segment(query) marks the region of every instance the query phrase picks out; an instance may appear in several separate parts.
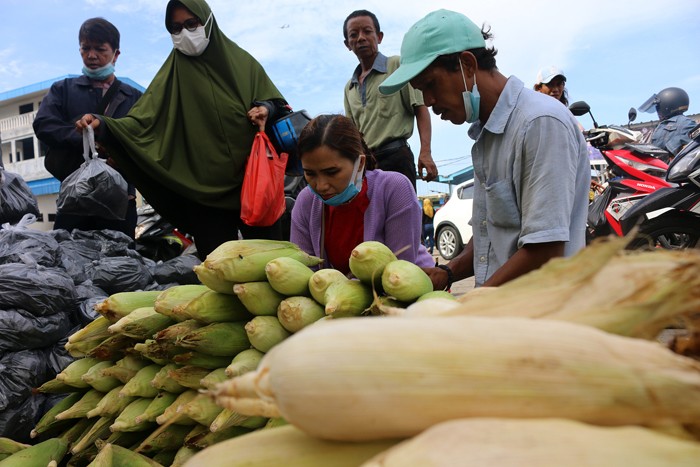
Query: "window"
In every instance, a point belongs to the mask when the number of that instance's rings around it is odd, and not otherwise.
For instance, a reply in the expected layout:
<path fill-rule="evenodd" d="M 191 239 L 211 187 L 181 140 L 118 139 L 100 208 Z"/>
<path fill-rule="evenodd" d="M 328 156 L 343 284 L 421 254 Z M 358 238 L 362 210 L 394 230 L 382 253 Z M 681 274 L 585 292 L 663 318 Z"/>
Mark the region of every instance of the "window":
<path fill-rule="evenodd" d="M 19 106 L 19 112 L 20 114 L 24 114 L 33 112 L 34 108 L 34 107 L 33 103 L 27 103 L 29 104 L 24 104 Z"/>
<path fill-rule="evenodd" d="M 474 188 L 473 184 L 463 187 L 458 191 L 458 195 L 459 199 L 473 199 L 473 194 Z"/>

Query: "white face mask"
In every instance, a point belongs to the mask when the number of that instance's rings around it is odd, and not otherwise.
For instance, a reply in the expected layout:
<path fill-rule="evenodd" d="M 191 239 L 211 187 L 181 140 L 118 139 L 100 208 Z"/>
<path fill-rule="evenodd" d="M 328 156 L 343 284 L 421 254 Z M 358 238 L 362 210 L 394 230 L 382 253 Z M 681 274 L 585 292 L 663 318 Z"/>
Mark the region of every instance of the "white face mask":
<path fill-rule="evenodd" d="M 200 56 L 205 50 L 209 43 L 209 38 L 206 34 L 206 27 L 212 17 L 213 13 L 211 13 L 204 25 L 196 28 L 195 31 L 190 31 L 185 28 L 183 28 L 179 34 L 171 34 L 172 41 L 175 48 L 184 54 L 190 56 Z"/>

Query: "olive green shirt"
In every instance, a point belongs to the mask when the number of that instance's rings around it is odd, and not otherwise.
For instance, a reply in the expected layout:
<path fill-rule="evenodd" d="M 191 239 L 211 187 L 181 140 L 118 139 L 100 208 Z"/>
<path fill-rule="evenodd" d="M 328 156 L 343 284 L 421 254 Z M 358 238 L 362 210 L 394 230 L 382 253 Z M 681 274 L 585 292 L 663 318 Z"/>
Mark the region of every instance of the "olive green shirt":
<path fill-rule="evenodd" d="M 409 139 L 413 133 L 415 115 L 414 107 L 424 105 L 421 92 L 408 85 L 399 92 L 388 96 L 380 93 L 378 87 L 385 79 L 399 67 L 400 56 L 387 57 L 380 53 L 376 57 L 372 69 L 360 85 L 359 77 L 362 68 L 358 65 L 344 90 L 344 104 L 346 116 L 350 118 L 360 130 L 366 142 L 371 149 L 376 149 L 390 141 L 402 138 Z"/>

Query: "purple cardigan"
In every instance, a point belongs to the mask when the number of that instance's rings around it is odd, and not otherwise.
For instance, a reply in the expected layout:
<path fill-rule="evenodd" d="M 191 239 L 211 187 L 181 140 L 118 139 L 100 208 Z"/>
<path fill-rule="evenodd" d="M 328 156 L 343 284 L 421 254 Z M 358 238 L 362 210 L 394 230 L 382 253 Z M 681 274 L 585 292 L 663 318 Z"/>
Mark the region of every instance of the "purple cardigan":
<path fill-rule="evenodd" d="M 407 246 L 406 250 L 396 256 L 400 259 L 407 260 L 421 267 L 432 267 L 436 262 L 421 243 L 422 225 L 422 211 L 411 183 L 404 175 L 394 172 L 385 172 L 380 169 L 366 172 L 369 204 L 364 217 L 364 241 L 378 241 L 387 245 L 394 253 Z M 327 259 L 325 251 L 321 254 L 320 236 L 323 203 L 307 187 L 298 195 L 292 213 L 291 242 L 297 244 L 304 252 Z M 322 267 L 330 267 L 326 259 Z"/>

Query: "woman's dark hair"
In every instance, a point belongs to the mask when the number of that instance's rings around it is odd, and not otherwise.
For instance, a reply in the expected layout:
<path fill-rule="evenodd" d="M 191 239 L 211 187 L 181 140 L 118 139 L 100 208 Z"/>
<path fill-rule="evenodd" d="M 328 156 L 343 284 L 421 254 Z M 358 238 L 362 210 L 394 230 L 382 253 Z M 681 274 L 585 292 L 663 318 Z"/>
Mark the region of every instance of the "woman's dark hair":
<path fill-rule="evenodd" d="M 495 57 L 497 54 L 497 50 L 493 47 L 484 47 L 480 48 L 472 49 L 467 50 L 472 53 L 476 58 L 479 69 L 487 71 L 497 69 Z M 454 53 L 438 56 L 433 63 L 433 64 L 454 72 L 460 69 L 459 63 L 461 52 Z M 484 40 L 489 40 L 494 36 L 490 31 L 490 27 L 483 25 L 481 30 Z"/>
<path fill-rule="evenodd" d="M 79 43 L 84 41 L 102 44 L 105 43 L 109 43 L 113 50 L 118 50 L 120 42 L 120 34 L 117 28 L 111 23 L 103 18 L 98 17 L 86 20 L 81 26 L 79 32 Z"/>
<path fill-rule="evenodd" d="M 568 91 L 565 87 L 563 91 L 563 92 L 558 100 L 563 104 L 568 107 L 569 102 L 568 97 Z M 540 83 L 533 86 L 533 90 L 538 91 L 536 92 L 541 92 L 540 90 L 543 84 L 544 83 Z"/>
<path fill-rule="evenodd" d="M 354 163 L 360 154 L 365 154 L 366 158 L 365 166 L 368 171 L 376 168 L 376 161 L 360 132 L 350 119 L 342 115 L 334 114 L 325 114 L 312 119 L 303 129 L 298 140 L 298 153 L 301 160 L 305 154 L 322 146 L 326 146 L 337 151 L 343 157 Z"/>
<path fill-rule="evenodd" d="M 381 32 L 379 23 L 376 15 L 371 12 L 367 10 L 356 10 L 351 13 L 345 20 L 343 24 L 343 31 L 344 39 L 346 40 L 348 39 L 347 26 L 349 20 L 358 17 L 362 17 L 366 16 L 372 19 L 375 29 L 375 33 L 378 34 Z"/>

